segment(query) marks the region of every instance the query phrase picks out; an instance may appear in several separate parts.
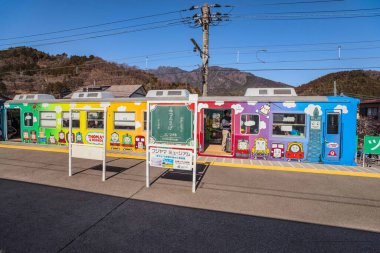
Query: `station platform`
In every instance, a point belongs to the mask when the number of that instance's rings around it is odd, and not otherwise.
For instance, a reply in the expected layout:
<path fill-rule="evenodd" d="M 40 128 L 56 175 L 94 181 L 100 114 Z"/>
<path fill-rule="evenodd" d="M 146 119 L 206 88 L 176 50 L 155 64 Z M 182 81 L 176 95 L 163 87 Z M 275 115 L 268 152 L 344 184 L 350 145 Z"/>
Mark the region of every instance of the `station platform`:
<path fill-rule="evenodd" d="M 229 158 L 225 158 L 205 156 L 198 156 L 197 163 L 212 166 L 219 166 L 235 168 L 281 171 L 296 172 L 322 174 L 339 175 L 363 177 L 380 178 L 380 166 L 365 167 L 359 166 L 351 166 L 333 165 L 318 163 L 297 162 L 257 160 L 249 159 Z M 68 153 L 68 146 L 48 145 L 34 144 L 30 143 L 10 142 L 4 141 L 0 143 L 0 148 L 42 151 L 51 152 Z M 144 160 L 146 159 L 144 152 L 120 151 L 113 150 L 107 152 L 107 157 Z"/>

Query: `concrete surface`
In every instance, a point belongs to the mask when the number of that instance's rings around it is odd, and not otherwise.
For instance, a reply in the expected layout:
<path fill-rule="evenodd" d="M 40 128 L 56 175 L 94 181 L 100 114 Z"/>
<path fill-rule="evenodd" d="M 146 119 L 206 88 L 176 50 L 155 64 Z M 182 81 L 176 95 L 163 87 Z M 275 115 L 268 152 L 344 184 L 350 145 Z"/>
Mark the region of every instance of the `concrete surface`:
<path fill-rule="evenodd" d="M 76 190 L 57 208 L 55 203 L 48 202 L 61 200 L 48 194 L 54 187 L 34 195 L 33 191 L 25 190 L 27 201 L 23 200 L 25 194 L 17 193 L 20 186 L 7 184 L 5 180 L 0 180 L 1 194 L 6 200 L 1 202 L 1 210 L 15 208 L 5 216 L 1 216 L 0 225 L 5 220 L 11 219 L 7 226 L 17 223 L 18 216 L 23 218 L 20 227 L 15 227 L 14 234 L 27 221 L 27 217 L 41 216 L 41 222 L 46 209 L 47 221 L 40 226 L 35 220 L 27 230 L 35 237 L 38 233 L 33 230 L 44 231 L 45 227 L 56 219 L 59 226 L 51 229 L 56 230 L 62 225 L 70 231 L 73 221 L 67 220 L 67 225 L 64 216 L 70 214 L 81 220 L 87 214 L 93 218 L 79 226 L 76 235 L 91 227 L 86 236 L 77 239 L 64 250 L 77 251 L 83 249 L 91 249 L 93 243 L 102 249 L 101 241 L 105 240 L 111 244 L 125 237 L 126 242 L 141 237 L 147 239 L 148 245 L 131 248 L 137 250 L 154 250 L 151 245 L 160 234 L 165 232 L 163 245 L 167 245 L 165 239 L 172 243 L 175 249 L 179 249 L 181 242 L 188 240 L 199 250 L 198 242 L 189 240 L 191 236 L 204 243 L 204 237 L 216 242 L 206 246 L 212 249 L 218 243 L 220 249 L 239 251 L 235 244 L 241 239 L 244 251 L 250 248 L 260 251 L 277 251 L 277 243 L 286 249 L 294 244 L 299 246 L 288 250 L 301 251 L 310 244 L 322 250 L 349 249 L 379 249 L 377 244 L 372 243 L 375 237 L 377 241 L 380 230 L 380 180 L 376 178 L 354 177 L 348 176 L 246 169 L 199 165 L 198 188 L 195 194 L 191 193 L 191 174 L 177 171 L 164 173 L 164 170 L 155 168 L 151 169 L 152 179 L 162 175 L 149 189 L 145 187 L 145 162 L 141 160 L 108 158 L 107 182 L 101 182 L 101 168 L 99 162 L 87 160 L 74 160 L 74 177 L 68 177 L 68 155 L 63 153 L 54 153 L 0 148 L 0 178 L 22 182 L 26 182 Z M 90 193 L 103 194 L 110 197 L 98 205 L 89 203 L 80 213 L 61 210 L 55 215 L 56 210 L 70 205 L 73 200 L 75 209 L 85 197 L 79 197 Z M 97 218 L 104 216 L 125 200 L 129 200 L 111 214 L 117 216 L 109 224 L 88 225 L 96 223 Z M 54 251 L 77 237 L 73 233 L 58 242 L 59 246 L 51 246 Z M 221 224 L 225 224 L 231 231 L 232 239 L 222 235 L 228 231 L 222 229 Z M 44 206 L 42 209 L 33 210 L 33 204 Z M 260 248 L 270 242 L 274 248 Z M 357 237 L 355 245 L 347 243 Z M 210 228 L 204 226 L 209 220 L 212 224 Z M 257 244 L 253 245 L 249 238 L 254 238 Z M 224 245 L 231 239 L 231 247 Z M 122 250 L 115 245 L 114 251 Z M 172 224 L 171 217 L 178 222 Z M 38 201 L 32 202 L 37 198 L 43 199 Z M 157 252 L 161 249 L 157 244 Z M 265 231 L 261 235 L 258 231 Z"/>

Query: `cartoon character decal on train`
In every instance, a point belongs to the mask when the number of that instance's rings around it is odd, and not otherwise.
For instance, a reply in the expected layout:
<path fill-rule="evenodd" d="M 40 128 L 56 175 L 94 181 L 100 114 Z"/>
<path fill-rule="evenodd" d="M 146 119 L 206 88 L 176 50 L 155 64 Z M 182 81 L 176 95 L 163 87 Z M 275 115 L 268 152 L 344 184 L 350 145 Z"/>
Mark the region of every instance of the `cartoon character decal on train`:
<path fill-rule="evenodd" d="M 75 142 L 75 135 L 73 132 L 71 135 L 71 142 Z M 69 132 L 67 132 L 66 135 L 66 140 L 68 144 L 69 142 Z"/>
<path fill-rule="evenodd" d="M 116 150 L 120 149 L 120 145 L 119 134 L 115 132 L 114 131 L 111 135 L 110 142 L 111 149 L 115 149 Z"/>
<path fill-rule="evenodd" d="M 280 143 L 272 143 L 271 148 L 271 157 L 273 158 L 280 159 L 284 157 L 284 144 Z"/>
<path fill-rule="evenodd" d="M 37 143 L 37 134 L 35 130 L 31 130 L 30 133 L 30 141 L 33 143 Z"/>
<path fill-rule="evenodd" d="M 236 157 L 245 158 L 249 158 L 250 154 L 249 149 L 249 141 L 248 137 L 240 137 L 238 138 L 237 139 L 236 150 L 235 155 Z"/>
<path fill-rule="evenodd" d="M 268 140 L 262 137 L 260 138 L 255 139 L 253 148 L 252 149 L 252 155 L 254 159 L 261 158 L 262 158 L 265 160 L 267 160 L 269 152 L 268 144 Z"/>
<path fill-rule="evenodd" d="M 121 147 L 122 145 L 123 150 L 131 150 L 133 147 L 133 140 L 131 135 L 127 133 L 122 136 L 122 142 Z"/>
<path fill-rule="evenodd" d="M 144 150 L 146 147 L 145 140 L 145 136 L 139 135 L 140 136 L 136 136 L 135 139 L 135 150 Z"/>
<path fill-rule="evenodd" d="M 289 162 L 290 161 L 293 159 L 295 159 L 299 161 L 300 162 L 304 157 L 303 144 L 299 142 L 289 142 L 287 148 L 286 155 L 286 159 L 287 157 Z"/>
<path fill-rule="evenodd" d="M 83 144 L 83 137 L 81 132 L 78 132 L 76 136 L 76 141 L 74 142 L 81 144 Z"/>
<path fill-rule="evenodd" d="M 59 133 L 58 138 L 58 144 L 63 145 L 67 144 L 66 143 L 65 133 L 61 130 Z"/>

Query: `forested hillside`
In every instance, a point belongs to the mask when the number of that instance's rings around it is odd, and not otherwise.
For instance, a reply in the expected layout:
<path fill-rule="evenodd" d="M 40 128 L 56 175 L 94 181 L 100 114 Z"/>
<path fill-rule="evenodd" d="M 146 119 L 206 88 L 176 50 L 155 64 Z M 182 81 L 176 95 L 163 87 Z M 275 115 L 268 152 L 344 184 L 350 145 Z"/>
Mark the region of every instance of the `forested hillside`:
<path fill-rule="evenodd" d="M 323 76 L 312 81 L 306 84 L 300 86 L 295 89 L 299 95 L 333 95 L 333 84 L 336 80 L 338 94 L 342 93 L 346 95 L 365 99 L 380 98 L 380 71 L 372 71 L 354 70 L 352 71 L 345 71 L 333 73 Z"/>
<path fill-rule="evenodd" d="M 95 84 L 98 85 L 123 85 L 141 84 L 147 89 L 182 88 L 188 87 L 194 93 L 199 91 L 182 83 L 176 82 L 167 82 L 159 80 L 152 74 L 126 65 L 122 65 L 106 61 L 96 56 L 69 56 L 66 54 L 50 55 L 32 48 L 24 47 L 7 49 L 0 52 L 0 94 L 9 97 L 19 93 L 47 93 L 52 94 L 59 98 L 81 87 Z"/>

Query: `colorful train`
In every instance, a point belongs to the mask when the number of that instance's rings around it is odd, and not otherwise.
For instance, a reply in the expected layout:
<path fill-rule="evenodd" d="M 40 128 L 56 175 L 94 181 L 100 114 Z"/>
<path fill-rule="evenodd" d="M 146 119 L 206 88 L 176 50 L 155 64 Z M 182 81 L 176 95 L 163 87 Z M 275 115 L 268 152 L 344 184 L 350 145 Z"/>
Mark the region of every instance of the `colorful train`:
<path fill-rule="evenodd" d="M 344 96 L 286 96 L 281 92 L 275 96 L 264 96 L 222 97 L 200 97 L 198 101 L 198 155 L 204 156 L 233 157 L 237 158 L 326 163 L 331 164 L 355 165 L 356 141 L 356 117 L 359 100 Z M 73 129 L 71 140 L 78 143 L 98 144 L 103 142 L 103 127 L 104 117 L 107 117 L 107 147 L 110 151 L 125 152 L 130 151 L 145 152 L 147 121 L 147 100 L 186 100 L 186 96 L 176 93 L 172 96 L 163 96 L 163 91 L 157 91 L 157 97 L 123 98 L 113 98 L 104 94 L 92 95 L 88 93 L 77 94 L 71 99 L 55 99 L 46 95 L 17 95 L 14 100 L 0 102 L 0 136 L 2 140 L 54 145 L 67 145 L 69 138 L 69 110 L 73 109 L 72 119 Z M 222 120 L 226 110 L 231 116 L 228 150 L 222 148 Z M 107 116 L 102 111 L 74 111 L 79 108 L 103 108 L 107 106 Z"/>

